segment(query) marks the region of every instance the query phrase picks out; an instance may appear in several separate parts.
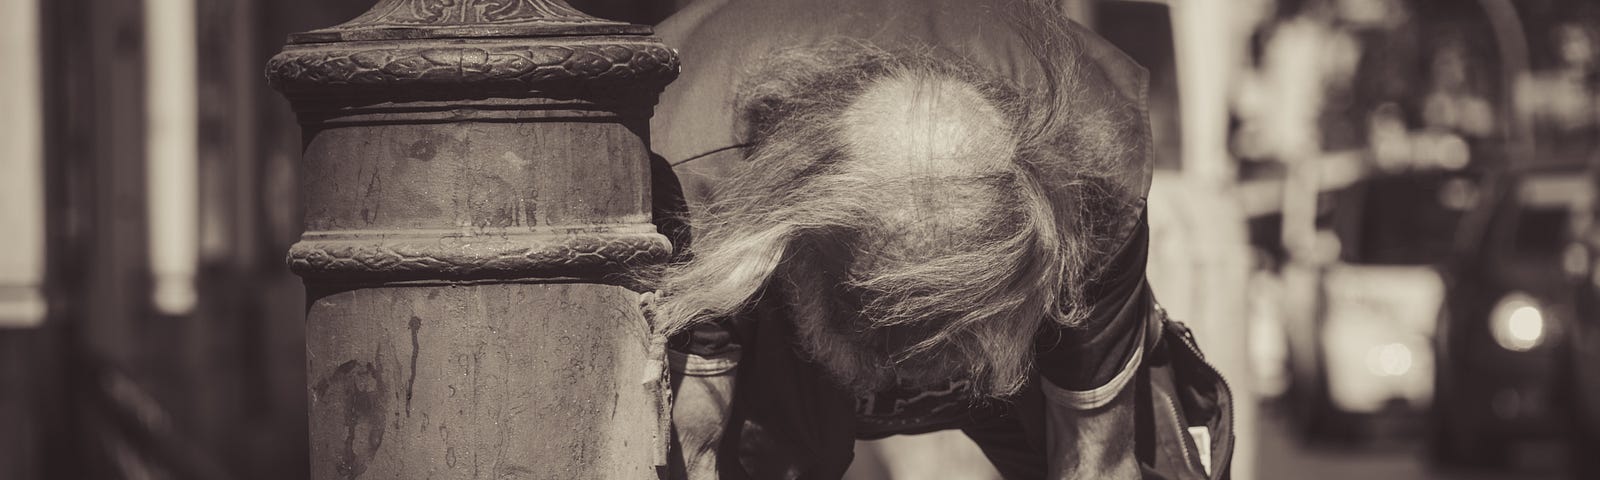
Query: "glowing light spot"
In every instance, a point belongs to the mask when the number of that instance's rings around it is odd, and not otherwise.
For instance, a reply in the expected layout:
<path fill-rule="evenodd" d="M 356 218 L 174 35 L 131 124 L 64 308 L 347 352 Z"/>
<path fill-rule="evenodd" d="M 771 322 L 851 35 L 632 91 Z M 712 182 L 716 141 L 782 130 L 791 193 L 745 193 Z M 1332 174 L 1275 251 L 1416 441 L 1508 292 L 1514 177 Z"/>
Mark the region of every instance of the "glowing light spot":
<path fill-rule="evenodd" d="M 1543 320 L 1541 312 L 1537 308 L 1530 306 L 1523 306 L 1514 311 L 1509 320 L 1508 327 L 1512 339 L 1525 343 L 1530 347 L 1542 337 L 1543 331 Z"/>
<path fill-rule="evenodd" d="M 1379 376 L 1391 377 L 1404 375 L 1410 371 L 1414 363 L 1412 351 L 1406 345 L 1399 343 L 1391 343 L 1370 348 L 1367 357 L 1367 365 L 1370 372 Z"/>
<path fill-rule="evenodd" d="M 1546 318 L 1538 303 L 1528 296 L 1519 292 L 1509 295 L 1501 301 L 1491 313 L 1490 320 L 1490 332 L 1497 344 L 1508 350 L 1519 352 L 1528 351 L 1539 345 L 1546 334 Z"/>

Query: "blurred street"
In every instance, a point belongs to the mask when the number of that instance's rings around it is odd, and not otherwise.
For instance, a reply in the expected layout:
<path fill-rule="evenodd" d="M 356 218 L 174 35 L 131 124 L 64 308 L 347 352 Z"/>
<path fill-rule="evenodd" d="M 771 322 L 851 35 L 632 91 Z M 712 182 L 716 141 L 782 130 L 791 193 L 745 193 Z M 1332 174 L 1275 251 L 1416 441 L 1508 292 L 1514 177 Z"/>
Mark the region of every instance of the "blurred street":
<path fill-rule="evenodd" d="M 665 371 L 658 319 L 631 289 L 640 276 L 585 249 L 693 258 L 680 217 L 722 169 L 684 162 L 754 154 L 753 116 L 730 116 L 735 104 L 771 93 L 728 77 L 768 60 L 763 55 L 719 54 L 724 46 L 793 46 L 786 35 L 821 25 L 889 21 L 812 6 L 774 28 L 745 25 L 704 42 L 627 41 L 663 56 L 597 46 L 617 32 L 666 32 L 718 18 L 699 6 L 807 0 L 0 0 L 0 240 L 0 479 L 288 480 L 314 478 L 475 478 L 491 462 L 494 477 L 633 478 L 668 461 L 667 421 Z M 1144 70 L 1102 91 L 1063 89 L 1070 94 L 1140 99 L 1106 119 L 1017 123 L 1074 125 L 1085 138 L 1149 136 L 1142 156 L 1118 165 L 1073 142 L 1041 143 L 1012 154 L 1061 146 L 1091 182 L 1147 173 L 1145 280 L 1165 315 L 1182 323 L 1232 396 L 1232 479 L 1600 479 L 1600 0 L 1029 0 L 1103 39 Z M 958 428 L 858 442 L 846 480 L 1000 479 L 988 457 Z M 690 122 L 671 121 L 661 87 L 708 94 Z M 661 125 L 715 125 L 715 145 L 686 142 Z M 835 0 L 884 6 L 876 12 L 911 26 L 901 8 L 925 0 Z M 619 57 L 679 83 L 633 85 Z M 599 234 L 626 236 L 627 248 L 592 247 Z M 1093 251 L 1068 241 L 1091 234 L 1060 234 L 1056 251 Z M 599 88 L 560 76 L 593 68 Z M 701 48 L 713 62 L 663 60 Z M 1194 402 L 1182 415 L 1212 414 L 1217 402 Z M 748 264 L 775 270 L 788 253 Z M 1218 440 L 1213 422 L 1188 434 Z M 571 468 L 616 467 L 606 474 L 578 475 Z M 985 54 L 979 66 L 1021 60 Z M 986 45 L 985 33 L 947 37 Z M 903 297 L 943 297 L 932 287 Z M 858 122 L 864 132 L 897 122 Z"/>
<path fill-rule="evenodd" d="M 1428 465 L 1420 436 L 1396 434 L 1358 445 L 1323 444 L 1309 445 L 1295 436 L 1283 415 L 1264 410 L 1258 442 L 1258 478 L 1267 479 L 1338 480 L 1351 479 L 1515 480 L 1535 480 L 1564 478 L 1559 469 L 1562 454 L 1558 446 L 1526 445 L 1518 449 L 1516 466 L 1503 470 L 1478 470 L 1442 469 Z"/>

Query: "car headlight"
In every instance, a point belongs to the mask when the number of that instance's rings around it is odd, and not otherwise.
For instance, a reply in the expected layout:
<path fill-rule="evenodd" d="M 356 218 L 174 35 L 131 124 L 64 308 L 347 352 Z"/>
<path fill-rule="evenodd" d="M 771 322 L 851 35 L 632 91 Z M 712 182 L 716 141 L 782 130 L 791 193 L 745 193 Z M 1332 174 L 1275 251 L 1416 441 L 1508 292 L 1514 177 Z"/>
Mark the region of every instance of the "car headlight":
<path fill-rule="evenodd" d="M 1547 315 L 1536 300 L 1530 295 L 1520 292 L 1513 292 L 1503 297 L 1490 312 L 1489 327 L 1491 335 L 1498 345 L 1508 350 L 1522 352 L 1535 348 L 1542 342 L 1547 334 Z"/>

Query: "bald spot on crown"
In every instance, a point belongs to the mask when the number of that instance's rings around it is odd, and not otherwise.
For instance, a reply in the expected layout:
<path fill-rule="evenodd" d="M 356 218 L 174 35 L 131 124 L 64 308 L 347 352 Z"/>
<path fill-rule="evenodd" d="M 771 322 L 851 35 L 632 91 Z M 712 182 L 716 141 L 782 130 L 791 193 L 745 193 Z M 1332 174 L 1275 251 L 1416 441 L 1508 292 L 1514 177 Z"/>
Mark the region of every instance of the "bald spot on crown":
<path fill-rule="evenodd" d="M 915 262 L 960 248 L 967 241 L 977 241 L 985 229 L 992 227 L 997 192 L 971 180 L 976 176 L 1009 168 L 1016 148 L 1014 139 L 1002 114 L 974 86 L 954 78 L 907 74 L 885 78 L 869 88 L 841 117 L 845 144 L 850 158 L 845 170 L 851 174 L 889 181 L 925 182 L 925 188 L 890 190 L 898 193 L 879 204 L 883 230 L 869 240 L 877 254 L 857 267 L 867 267 L 885 261 Z"/>
<path fill-rule="evenodd" d="M 870 87 L 842 116 L 846 143 L 857 167 L 883 174 L 923 174 L 942 175 L 972 173 L 1002 168 L 1010 162 L 1015 146 L 1008 124 L 997 109 L 970 84 L 954 78 L 907 74 L 887 78 Z"/>

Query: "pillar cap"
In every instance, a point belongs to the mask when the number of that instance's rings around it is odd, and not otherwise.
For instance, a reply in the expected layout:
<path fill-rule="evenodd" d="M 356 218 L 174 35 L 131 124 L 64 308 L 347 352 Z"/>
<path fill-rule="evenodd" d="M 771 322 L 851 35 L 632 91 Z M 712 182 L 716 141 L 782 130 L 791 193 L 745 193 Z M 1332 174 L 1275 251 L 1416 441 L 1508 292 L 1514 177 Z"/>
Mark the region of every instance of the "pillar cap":
<path fill-rule="evenodd" d="M 583 13 L 559 0 L 550 1 L 532 0 L 383 0 L 355 19 L 336 26 L 288 35 L 288 44 L 298 44 L 361 41 L 448 38 L 480 38 L 588 35 L 648 35 L 652 33 L 650 27 L 600 19 Z"/>
<path fill-rule="evenodd" d="M 285 50 L 269 60 L 266 73 L 270 85 L 292 99 L 352 99 L 356 97 L 392 100 L 413 97 L 436 99 L 473 98 L 535 94 L 563 97 L 591 97 L 595 91 L 657 92 L 678 75 L 678 55 L 654 36 L 650 27 L 600 19 L 581 13 L 560 0 L 381 0 L 365 14 L 338 26 L 290 35 Z"/>

